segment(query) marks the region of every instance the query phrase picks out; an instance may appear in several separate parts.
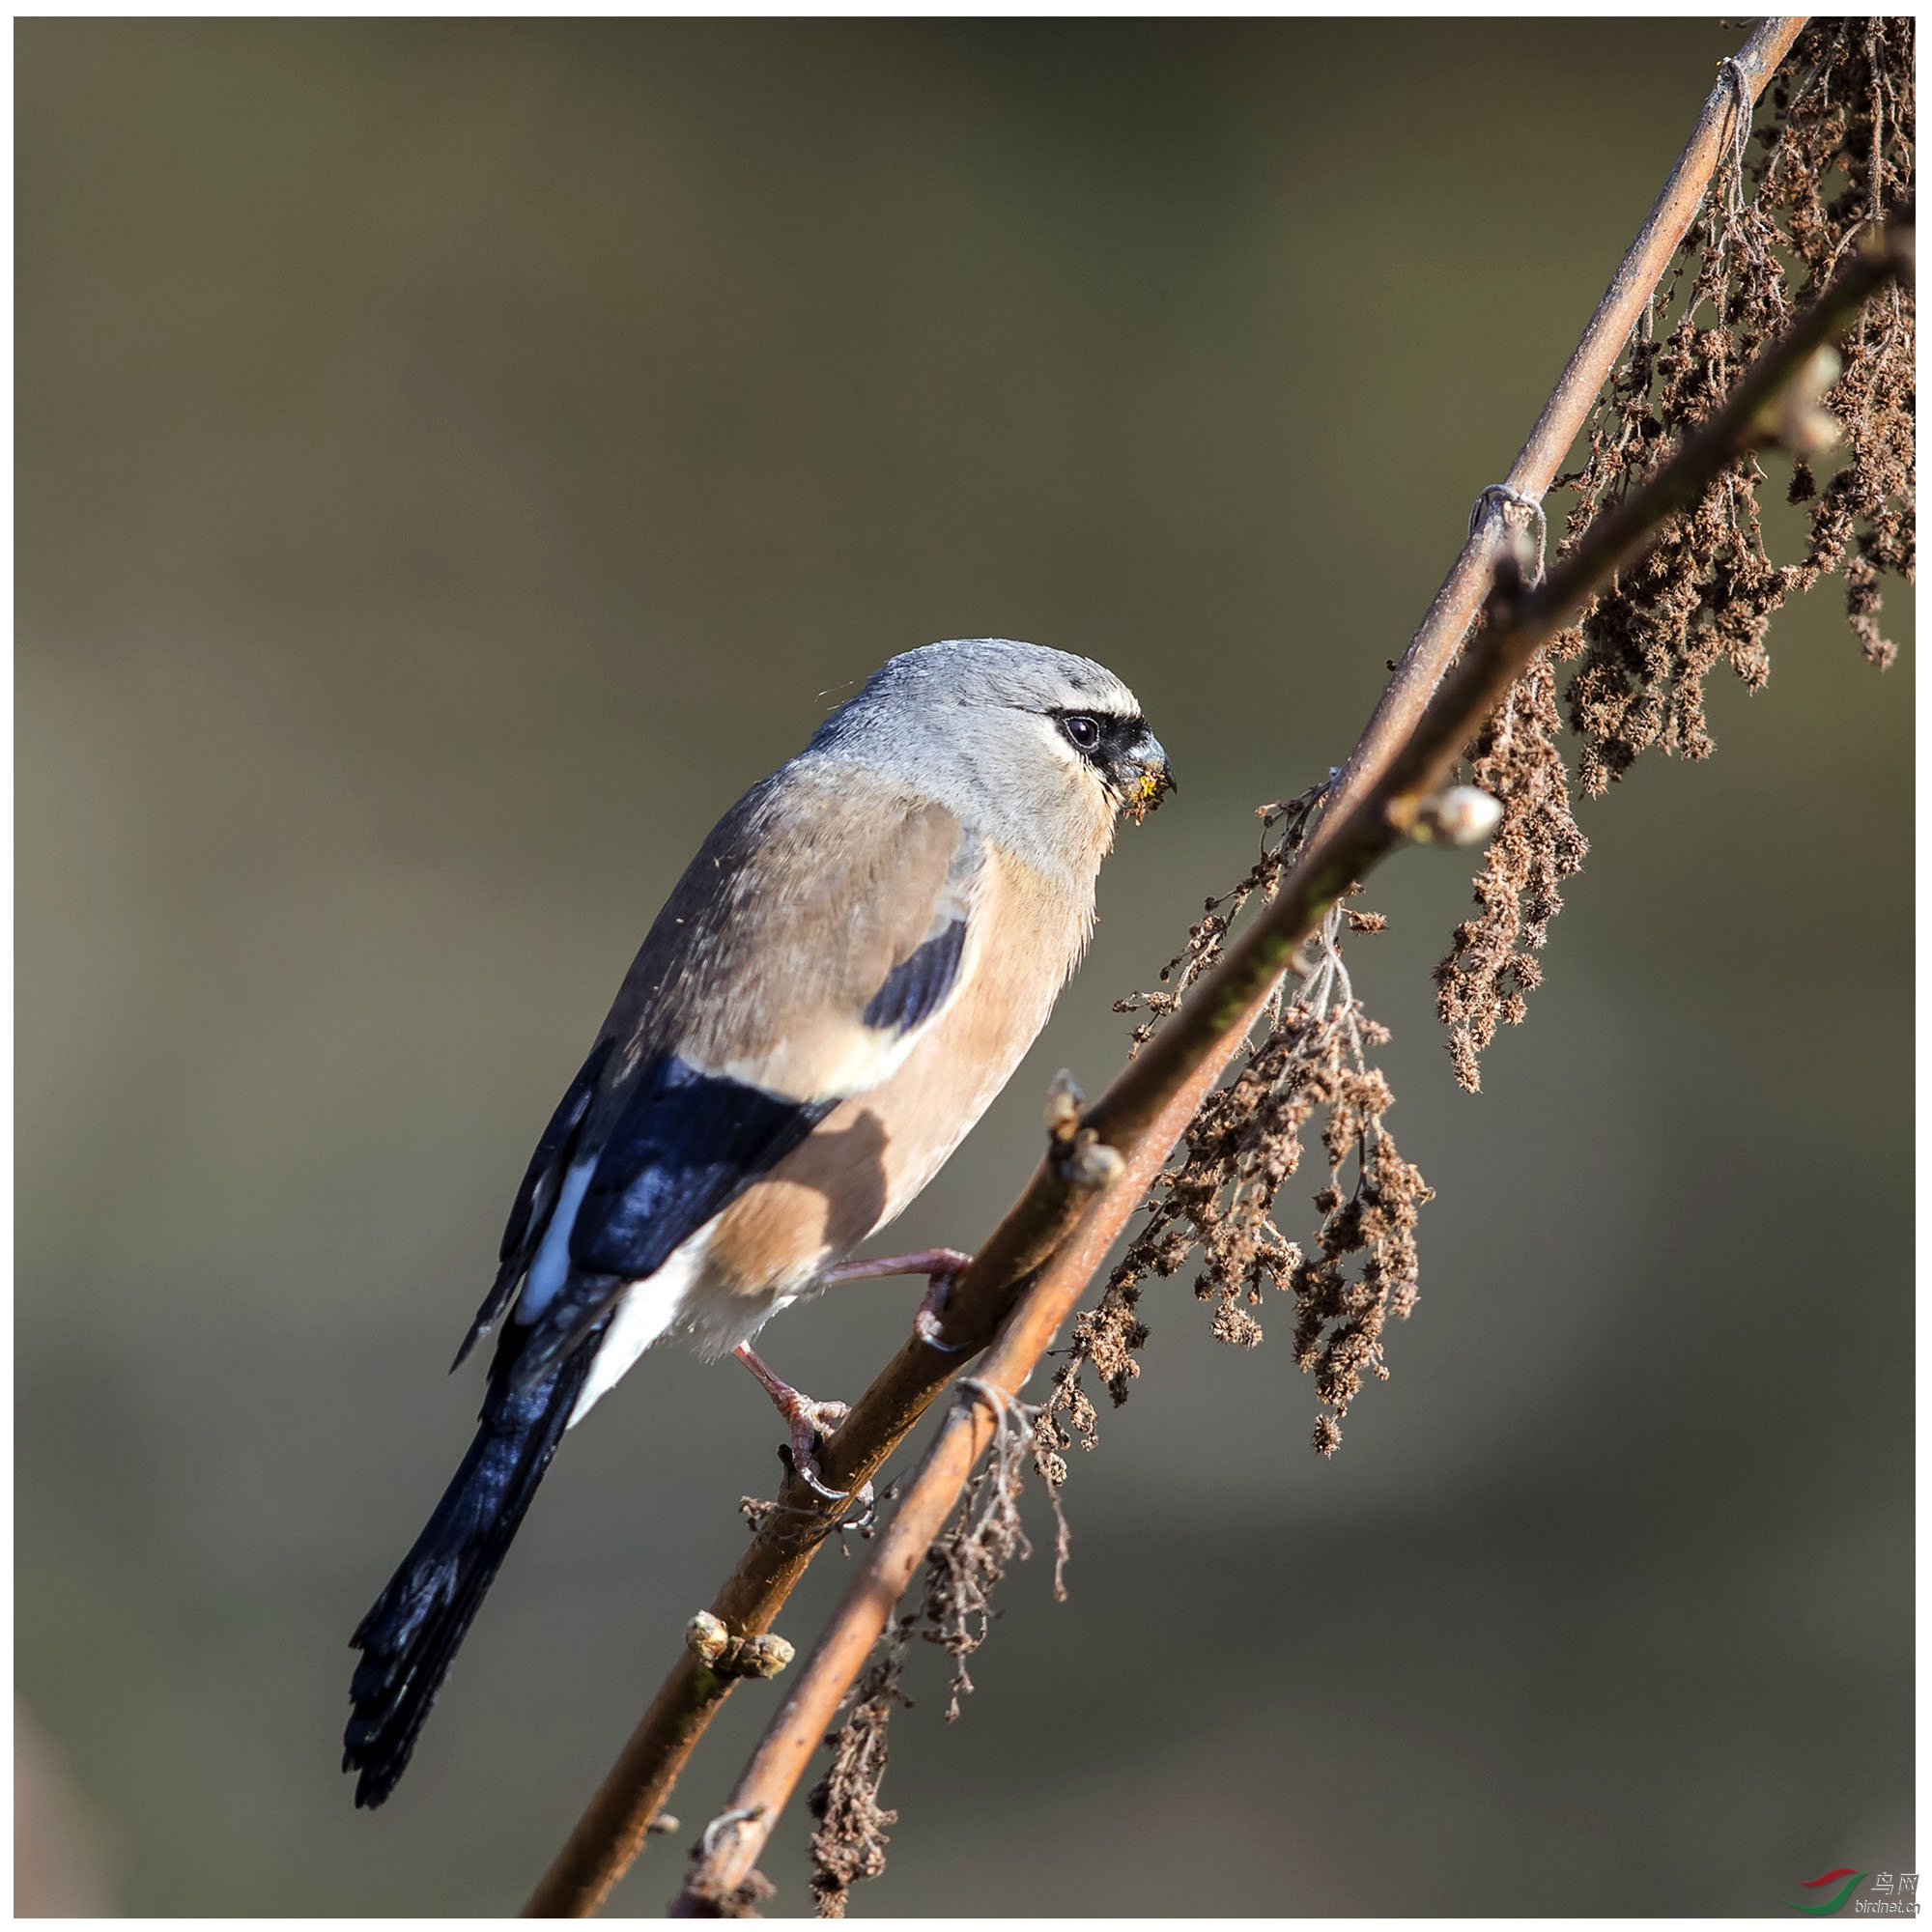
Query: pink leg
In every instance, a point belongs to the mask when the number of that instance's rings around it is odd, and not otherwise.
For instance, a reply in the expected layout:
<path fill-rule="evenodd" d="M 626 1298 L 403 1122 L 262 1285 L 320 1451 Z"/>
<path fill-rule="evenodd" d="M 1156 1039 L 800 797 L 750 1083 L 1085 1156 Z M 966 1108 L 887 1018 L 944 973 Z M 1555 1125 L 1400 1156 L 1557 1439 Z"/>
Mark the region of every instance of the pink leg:
<path fill-rule="evenodd" d="M 824 1483 L 814 1454 L 819 1438 L 829 1435 L 849 1412 L 849 1406 L 840 1402 L 814 1402 L 786 1383 L 764 1364 L 748 1343 L 739 1345 L 733 1353 L 754 1375 L 788 1425 L 793 1467 L 815 1492 L 831 1501 L 844 1501 L 848 1492 L 833 1490 Z"/>
<path fill-rule="evenodd" d="M 923 1341 L 944 1353 L 958 1352 L 961 1345 L 950 1345 L 943 1341 L 940 1319 L 954 1282 L 971 1264 L 973 1257 L 952 1248 L 936 1248 L 910 1254 L 839 1264 L 828 1271 L 824 1279 L 827 1286 L 852 1281 L 921 1273 L 928 1277 L 928 1288 L 915 1318 L 915 1330 Z"/>

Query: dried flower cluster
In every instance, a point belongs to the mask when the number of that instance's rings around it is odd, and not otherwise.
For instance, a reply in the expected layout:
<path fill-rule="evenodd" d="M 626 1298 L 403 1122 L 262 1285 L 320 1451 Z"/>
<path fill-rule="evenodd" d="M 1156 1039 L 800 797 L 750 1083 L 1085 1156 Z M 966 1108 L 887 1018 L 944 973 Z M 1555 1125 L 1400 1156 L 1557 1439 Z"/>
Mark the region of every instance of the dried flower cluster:
<path fill-rule="evenodd" d="M 1810 464 L 1822 416 L 1792 424 L 1793 502 L 1812 502 L 1804 560 L 1776 566 L 1765 550 L 1757 494 L 1766 472 L 1749 457 L 1719 476 L 1696 506 L 1664 524 L 1655 548 L 1590 605 L 1521 680 L 1503 714 L 1469 750 L 1477 781 L 1504 803 L 1504 818 L 1474 889 L 1480 915 L 1461 924 L 1435 977 L 1457 1079 L 1474 1092 L 1480 1056 L 1499 1024 L 1520 1021 L 1562 880 L 1578 869 L 1587 848 L 1571 813 L 1569 781 L 1559 751 L 1554 662 L 1577 662 L 1562 699 L 1579 742 L 1578 779 L 1586 795 L 1600 795 L 1649 748 L 1698 760 L 1713 749 L 1704 712 L 1704 679 L 1724 663 L 1752 690 L 1770 674 L 1764 638 L 1784 599 L 1835 570 L 1845 577 L 1850 622 L 1868 658 L 1883 668 L 1896 652 L 1878 631 L 1879 574 L 1914 575 L 1914 312 L 1911 292 L 1894 287 L 1867 308 L 1822 400 L 1848 458 L 1820 494 Z M 1593 414 L 1584 467 L 1557 483 L 1574 491 L 1564 549 L 1720 407 L 1761 348 L 1824 287 L 1866 225 L 1911 198 L 1914 150 L 1913 21 L 1903 18 L 1820 19 L 1802 35 L 1776 76 L 1755 164 L 1741 138 Z"/>
<path fill-rule="evenodd" d="M 964 1662 L 984 1641 L 995 1614 L 990 1597 L 1015 1557 L 1023 1560 L 1033 1552 L 1017 1509 L 1030 1439 L 1029 1428 L 1038 1411 L 980 1383 L 962 1384 L 977 1399 L 994 1403 L 998 1423 L 993 1444 L 963 1493 L 952 1525 L 929 1547 L 920 1634 L 947 1651 L 955 1661 L 946 1716 L 949 1722 L 959 1716 L 959 1697 L 974 1690 Z M 1060 1558 L 1063 1565 L 1067 1545 L 1065 1519 L 1060 1520 Z M 1056 1564 L 1056 1596 L 1065 1597 Z"/>
<path fill-rule="evenodd" d="M 1450 1030 L 1450 1048 L 1456 1078 L 1470 1093 L 1480 1087 L 1479 1059 L 1499 1023 L 1519 1023 L 1525 1012 L 1525 995 L 1541 982 L 1541 969 L 1533 953 L 1545 944 L 1549 922 L 1563 906 L 1560 883 L 1579 869 L 1589 847 L 1573 817 L 1567 774 L 1556 744 L 1561 731 L 1552 665 L 1545 654 L 1520 680 L 1470 749 L 1473 781 L 1503 804 L 1503 814 L 1474 885 L 1480 914 L 1457 926 L 1452 953 L 1435 968 L 1439 1017 Z"/>
<path fill-rule="evenodd" d="M 1915 22 L 1908 16 L 1818 20 L 1801 38 L 1776 82 L 1776 124 L 1766 135 L 1757 169 L 1759 206 L 1780 213 L 1782 243 L 1806 270 L 1796 300 L 1806 302 L 1822 289 L 1865 225 L 1912 202 L 1915 177 Z M 1810 543 L 1797 582 L 1807 589 L 1819 575 L 1841 569 L 1846 584 L 1848 619 L 1868 659 L 1884 668 L 1897 653 L 1877 628 L 1880 573 L 1913 581 L 1916 561 L 1915 307 L 1912 287 L 1896 283 L 1866 314 L 1845 347 L 1843 371 L 1824 404 L 1839 425 L 1848 458 L 1820 496 L 1806 462 L 1797 463 L 1790 500 L 1812 500 Z"/>
<path fill-rule="evenodd" d="M 897 1821 L 897 1811 L 880 1807 L 877 1795 L 889 1761 L 888 1725 L 894 1704 L 912 1705 L 899 1688 L 911 1634 L 918 1618 L 915 1612 L 888 1626 L 874 1657 L 854 1687 L 850 1708 L 840 1728 L 825 1740 L 834 1754 L 825 1774 L 807 1799 L 809 1810 L 819 1823 L 811 1841 L 811 1889 L 820 1918 L 843 1918 L 851 1887 L 860 1880 L 878 1877 L 886 1867 L 887 1828 Z"/>
<path fill-rule="evenodd" d="M 1203 1257 L 1194 1293 L 1213 1305 L 1213 1333 L 1236 1347 L 1254 1347 L 1264 1336 L 1254 1310 L 1271 1288 L 1292 1292 L 1296 1306 L 1295 1354 L 1327 1409 L 1314 1428 L 1316 1449 L 1330 1454 L 1340 1442 L 1340 1421 L 1368 1375 L 1386 1378 L 1380 1338 L 1387 1320 L 1406 1318 L 1417 1295 L 1416 1215 L 1431 1193 L 1415 1167 L 1401 1158 L 1382 1120 L 1394 1097 L 1366 1052 L 1389 1037 L 1356 1001 L 1336 942 L 1344 919 L 1357 932 L 1379 930 L 1382 918 L 1336 907 L 1314 942 L 1315 954 L 1292 1002 L 1277 994 L 1266 1037 L 1249 1051 L 1235 1080 L 1210 1094 L 1187 1130 L 1179 1161 L 1156 1179 L 1145 1226 L 1114 1272 L 1097 1305 L 1074 1323 L 1071 1348 L 1035 1427 L 1037 1464 L 1056 1491 L 1066 1475 L 1064 1452 L 1077 1438 L 1092 1447 L 1098 1418 L 1081 1378 L 1091 1363 L 1117 1406 L 1125 1400 L 1148 1331 L 1137 1311 L 1146 1278 L 1176 1274 L 1198 1244 Z M 1217 907 L 1272 890 L 1315 797 L 1309 793 L 1293 808 L 1264 808 L 1266 825 L 1291 811 L 1285 831 L 1233 895 L 1212 902 L 1177 963 L 1183 986 L 1217 956 L 1228 927 Z M 1278 1190 L 1301 1164 L 1304 1134 L 1319 1112 L 1328 1179 L 1314 1200 L 1322 1216 L 1307 1251 L 1283 1235 L 1272 1219 Z M 1353 1185 L 1342 1184 L 1352 1156 Z"/>

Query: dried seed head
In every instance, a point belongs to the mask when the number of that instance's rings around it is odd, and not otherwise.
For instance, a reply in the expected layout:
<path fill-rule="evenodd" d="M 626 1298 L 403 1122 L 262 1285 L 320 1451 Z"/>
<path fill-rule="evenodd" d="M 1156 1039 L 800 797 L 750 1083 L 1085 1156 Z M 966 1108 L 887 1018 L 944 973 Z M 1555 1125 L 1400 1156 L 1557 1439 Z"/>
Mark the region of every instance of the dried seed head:
<path fill-rule="evenodd" d="M 1394 1101 L 1387 1081 L 1364 1055 L 1389 1038 L 1356 1001 L 1337 942 L 1344 921 L 1357 933 L 1381 930 L 1385 920 L 1337 905 L 1295 963 L 1303 981 L 1293 997 L 1280 992 L 1266 1037 L 1249 1049 L 1230 1080 L 1207 1097 L 1187 1130 L 1178 1161 L 1155 1179 L 1147 1222 L 1111 1277 L 1097 1306 L 1075 1321 L 1069 1360 L 1061 1370 L 1035 1436 L 1050 1482 L 1065 1475 L 1064 1450 L 1077 1436 L 1091 1447 L 1096 1417 L 1080 1385 L 1081 1370 L 1092 1362 L 1116 1405 L 1125 1400 L 1148 1331 L 1137 1313 L 1145 1280 L 1174 1274 L 1198 1243 L 1202 1261 L 1193 1293 L 1212 1308 L 1211 1331 L 1234 1347 L 1256 1348 L 1264 1334 L 1256 1313 L 1270 1292 L 1293 1291 L 1297 1306 L 1295 1359 L 1317 1377 L 1317 1394 L 1340 1412 L 1360 1387 L 1361 1375 L 1350 1366 L 1359 1347 L 1369 1349 L 1364 1372 L 1377 1373 L 1381 1324 L 1406 1316 L 1415 1301 L 1414 1211 L 1431 1194 L 1419 1174 L 1396 1155 L 1382 1117 Z M 1306 1137 L 1319 1117 L 1327 1175 L 1314 1201 L 1322 1218 L 1312 1242 L 1315 1260 L 1284 1236 L 1271 1218 L 1281 1186 L 1300 1168 Z M 1259 867 L 1234 896 L 1273 891 L 1275 875 Z M 1192 957 L 1212 958 L 1226 927 Z M 1341 1185 L 1344 1164 L 1360 1168 L 1350 1191 Z"/>
<path fill-rule="evenodd" d="M 820 1823 L 811 1839 L 812 1874 L 810 1884 L 820 1918 L 843 1918 L 851 1885 L 882 1874 L 886 1866 L 887 1828 L 897 1821 L 896 1811 L 880 1807 L 877 1797 L 889 1760 L 888 1726 L 894 1704 L 911 1706 L 898 1686 L 916 1615 L 901 1616 L 882 1635 L 875 1655 L 853 1689 L 851 1709 L 839 1729 L 825 1740 L 834 1754 L 824 1776 L 808 1797 L 808 1809 Z"/>
<path fill-rule="evenodd" d="M 1871 300 L 1836 361 L 1825 351 L 1780 402 L 1775 430 L 1795 457 L 1790 501 L 1810 503 L 1811 537 L 1802 562 L 1775 565 L 1765 549 L 1756 496 L 1766 472 L 1748 457 L 1719 477 L 1523 675 L 1503 711 L 1469 749 L 1475 781 L 1501 801 L 1502 818 L 1474 887 L 1479 915 L 1461 925 L 1435 979 L 1456 1078 L 1472 1092 L 1496 1025 L 1520 1022 L 1539 976 L 1532 959 L 1587 848 L 1572 815 L 1569 779 L 1559 753 L 1553 665 L 1574 664 L 1562 703 L 1578 740 L 1577 778 L 1585 794 L 1600 795 L 1646 751 L 1699 760 L 1714 749 L 1703 705 L 1705 679 L 1725 665 L 1752 691 L 1770 675 L 1765 636 L 1784 599 L 1833 571 L 1843 575 L 1849 623 L 1873 664 L 1889 665 L 1896 649 L 1879 631 L 1881 573 L 1911 579 L 1915 563 L 1914 295 L 1897 286 Z M 1634 333 L 1588 425 L 1584 467 L 1553 487 L 1575 492 L 1562 545 L 1567 552 L 1603 509 L 1619 501 L 1723 403 L 1762 347 L 1821 291 L 1874 220 L 1911 202 L 1915 149 L 1914 20 L 1890 17 L 1815 17 L 1776 73 L 1754 164 L 1742 142 L 1726 162 L 1650 312 Z M 1840 443 L 1847 459 L 1821 491 L 1810 459 Z"/>

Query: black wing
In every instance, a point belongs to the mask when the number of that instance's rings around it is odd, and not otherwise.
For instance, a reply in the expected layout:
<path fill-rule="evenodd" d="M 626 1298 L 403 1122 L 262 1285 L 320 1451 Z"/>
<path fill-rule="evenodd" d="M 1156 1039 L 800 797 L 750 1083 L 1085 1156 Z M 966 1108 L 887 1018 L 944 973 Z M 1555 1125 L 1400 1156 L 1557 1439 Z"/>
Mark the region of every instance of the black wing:
<path fill-rule="evenodd" d="M 673 1252 L 803 1141 L 838 1101 L 796 1102 L 735 1080 L 699 1071 L 673 1055 L 664 1055 L 639 1070 L 634 1090 L 603 1148 L 570 1232 L 570 1276 L 538 1315 L 515 1369 L 518 1386 L 528 1386 L 562 1357 L 605 1315 L 629 1283 L 656 1273 Z"/>

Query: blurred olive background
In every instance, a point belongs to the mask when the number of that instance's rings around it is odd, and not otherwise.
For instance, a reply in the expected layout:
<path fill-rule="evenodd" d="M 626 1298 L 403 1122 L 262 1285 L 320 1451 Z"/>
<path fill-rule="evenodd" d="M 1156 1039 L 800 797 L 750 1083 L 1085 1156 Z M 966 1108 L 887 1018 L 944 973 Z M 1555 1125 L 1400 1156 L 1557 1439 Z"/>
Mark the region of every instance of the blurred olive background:
<path fill-rule="evenodd" d="M 394 1802 L 359 1816 L 336 1769 L 354 1628 L 468 1441 L 479 1376 L 442 1373 L 488 1279 L 508 1193 L 658 902 L 713 818 L 885 656 L 942 636 L 1008 634 L 1099 656 L 1138 689 L 1183 788 L 1109 864 L 1096 946 L 1033 1059 L 892 1241 L 973 1243 L 1027 1175 L 1053 1069 L 1100 1087 L 1123 1053 L 1113 1000 L 1150 977 L 1254 847 L 1254 805 L 1299 790 L 1345 753 L 1459 543 L 1471 498 L 1507 466 L 1742 29 L 1711 23 L 19 23 L 17 27 L 18 929 L 17 1682 L 96 1826 L 90 1883 L 135 1914 L 502 1912 L 521 1902 L 743 1541 L 735 1501 L 775 1482 L 775 1418 L 742 1371 L 654 1354 L 566 1445 Z M 1258 1353 L 1220 1348 L 1182 1278 L 1151 1296 L 1145 1376 L 1069 1484 L 1071 1602 L 1054 1607 L 1041 1559 L 1012 1577 L 961 1720 L 943 1724 L 945 1658 L 921 1651 L 884 1795 L 902 1817 L 862 1913 L 1767 1912 L 1821 1868 L 1912 1868 L 1910 656 L 1883 677 L 1860 660 L 1833 583 L 1776 622 L 1768 692 L 1715 685 L 1716 760 L 1646 764 L 1582 819 L 1595 850 L 1545 954 L 1548 981 L 1467 1098 L 1451 1084 L 1428 976 L 1467 898 L 1468 859 L 1410 852 L 1372 883 L 1392 931 L 1350 947 L 1401 1101 L 1389 1123 L 1439 1191 L 1423 1218 L 1424 1298 L 1323 1464 L 1281 1306 Z M 905 1331 L 918 1283 L 852 1289 L 768 1330 L 769 1356 L 813 1394 L 853 1396 Z M 773 1703 L 761 1686 L 732 1701 L 613 1910 L 657 1913 Z M 802 1811 L 775 1838 L 772 1912 L 807 1910 Z M 780 1626 L 806 1642 L 848 1572 L 828 1552 Z M 1290 1233 L 1312 1226 L 1311 1175 L 1283 1199 Z"/>

